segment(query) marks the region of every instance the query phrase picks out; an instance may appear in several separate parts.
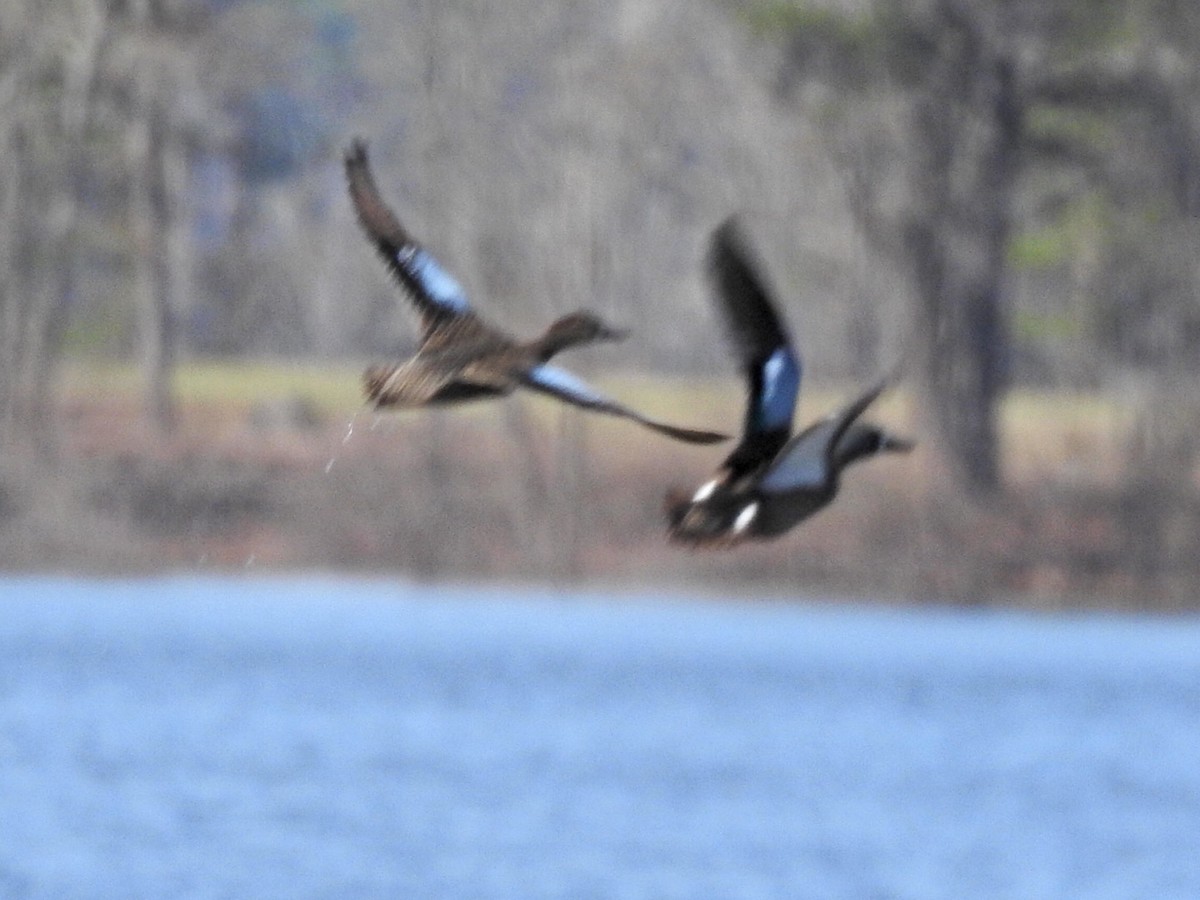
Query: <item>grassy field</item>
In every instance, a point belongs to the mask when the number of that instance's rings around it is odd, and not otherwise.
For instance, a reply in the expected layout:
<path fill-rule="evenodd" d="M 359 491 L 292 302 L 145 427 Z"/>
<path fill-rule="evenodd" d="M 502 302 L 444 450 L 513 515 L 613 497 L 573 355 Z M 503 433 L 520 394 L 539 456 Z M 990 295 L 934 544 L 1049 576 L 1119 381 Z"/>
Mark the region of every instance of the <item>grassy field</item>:
<path fill-rule="evenodd" d="M 1012 391 L 1002 404 L 999 425 L 1003 454 L 1009 474 L 1020 479 L 1039 473 L 1074 473 L 1074 478 L 1093 474 L 1104 481 L 1119 475 L 1120 456 L 1139 418 L 1132 402 L 1098 394 L 1020 390 Z M 340 418 L 363 409 L 359 383 L 362 363 L 294 364 L 271 360 L 245 361 L 192 361 L 178 367 L 173 380 L 175 395 L 182 406 L 225 406 L 233 412 L 280 400 L 302 400 L 321 414 Z M 736 432 L 741 424 L 745 391 L 737 376 L 689 378 L 623 372 L 595 375 L 595 384 L 610 395 L 650 415 Z M 140 389 L 140 375 L 132 365 L 76 362 L 62 372 L 62 395 L 67 402 L 107 397 L 135 401 Z M 924 430 L 915 396 L 902 383 L 879 399 L 871 415 L 920 436 Z M 838 407 L 854 394 L 858 385 L 806 385 L 799 404 L 798 423 L 809 422 Z M 543 420 L 555 413 L 555 404 L 536 399 L 526 405 L 535 420 Z M 494 415 L 484 404 L 468 404 L 461 409 L 467 415 Z"/>
<path fill-rule="evenodd" d="M 681 445 L 613 418 L 582 414 L 538 396 L 431 411 L 364 417 L 357 362 L 297 365 L 268 360 L 251 362 L 197 361 L 180 366 L 172 381 L 181 412 L 180 426 L 167 436 L 154 431 L 141 414 L 139 374 L 131 366 L 73 363 L 61 373 L 58 422 L 62 443 L 57 482 L 10 459 L 0 474 L 0 512 L 8 516 L 9 544 L 0 546 L 0 565 L 103 569 L 267 566 L 410 572 L 430 577 L 654 580 L 711 587 L 770 584 L 793 590 L 975 602 L 1001 596 L 1041 598 L 1038 603 L 1175 607 L 1198 602 L 1200 509 L 1189 490 L 1149 494 L 1130 478 L 1130 449 L 1145 431 L 1138 407 L 1128 397 L 1013 391 L 1003 405 L 999 422 L 1006 486 L 998 497 L 971 498 L 954 489 L 936 440 L 909 386 L 902 383 L 882 397 L 870 417 L 917 439 L 918 450 L 907 457 L 856 467 L 837 501 L 813 526 L 799 528 L 782 540 L 724 555 L 684 553 L 665 542 L 660 503 L 668 486 L 698 484 L 729 449 Z M 739 432 L 744 390 L 735 374 L 703 379 L 597 372 L 582 371 L 611 396 L 646 413 L 683 424 Z M 797 421 L 806 423 L 849 400 L 860 385 L 806 383 Z"/>
<path fill-rule="evenodd" d="M 178 399 L 184 403 L 228 403 L 239 408 L 266 400 L 301 397 L 328 411 L 344 410 L 360 404 L 360 376 L 365 363 L 354 362 L 297 364 L 268 360 L 243 361 L 210 360 L 185 362 L 176 369 L 172 382 Z M 1022 436 L 1038 430 L 1096 432 L 1131 426 L 1136 412 L 1129 403 L 1096 393 L 1058 392 L 1017 389 L 1009 393 L 1002 406 L 1002 428 Z M 667 376 L 627 372 L 590 375 L 597 385 L 626 402 L 652 409 L 716 409 L 740 418 L 744 388 L 736 375 L 705 377 Z M 105 394 L 136 395 L 140 389 L 140 374 L 134 366 L 125 363 L 73 362 L 64 367 L 60 380 L 65 397 L 93 397 Z M 859 386 L 853 385 L 806 384 L 799 403 L 800 419 L 813 418 L 847 400 Z M 910 390 L 902 383 L 887 392 L 873 408 L 884 416 L 904 421 L 912 418 L 914 401 Z"/>
<path fill-rule="evenodd" d="M 281 399 L 301 398 L 328 412 L 352 408 L 360 403 L 359 376 L 362 367 L 346 364 L 321 366 L 309 364 L 299 365 L 267 360 L 253 362 L 215 360 L 189 362 L 177 367 L 173 377 L 174 394 L 182 404 L 227 404 L 236 408 L 246 408 L 260 402 Z M 61 388 L 66 399 L 94 399 L 101 396 L 135 397 L 141 389 L 141 375 L 131 364 L 74 362 L 66 366 L 61 374 Z"/>

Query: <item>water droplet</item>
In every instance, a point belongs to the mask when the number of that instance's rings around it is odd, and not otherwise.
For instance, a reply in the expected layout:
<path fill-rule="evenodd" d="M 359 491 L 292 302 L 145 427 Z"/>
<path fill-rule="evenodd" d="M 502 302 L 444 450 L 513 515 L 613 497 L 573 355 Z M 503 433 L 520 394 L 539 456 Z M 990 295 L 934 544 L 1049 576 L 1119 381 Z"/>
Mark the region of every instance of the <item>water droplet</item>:
<path fill-rule="evenodd" d="M 343 446 L 349 443 L 354 433 L 355 418 L 352 418 L 348 423 L 346 432 L 341 442 Z M 337 458 L 336 454 L 329 459 L 324 469 L 325 474 L 329 474 L 333 467 Z"/>

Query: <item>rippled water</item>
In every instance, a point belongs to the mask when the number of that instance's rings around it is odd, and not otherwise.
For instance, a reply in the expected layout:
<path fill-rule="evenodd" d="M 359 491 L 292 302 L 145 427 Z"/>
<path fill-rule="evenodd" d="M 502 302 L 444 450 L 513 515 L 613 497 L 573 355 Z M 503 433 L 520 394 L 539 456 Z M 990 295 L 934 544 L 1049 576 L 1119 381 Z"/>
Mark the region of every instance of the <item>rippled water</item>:
<path fill-rule="evenodd" d="M 1101 617 L 1054 618 L 620 597 L 537 595 L 338 580 L 184 580 L 120 582 L 0 579 L 0 898 L 176 897 L 585 898 L 1196 898 L 1200 884 L 1200 621 Z"/>

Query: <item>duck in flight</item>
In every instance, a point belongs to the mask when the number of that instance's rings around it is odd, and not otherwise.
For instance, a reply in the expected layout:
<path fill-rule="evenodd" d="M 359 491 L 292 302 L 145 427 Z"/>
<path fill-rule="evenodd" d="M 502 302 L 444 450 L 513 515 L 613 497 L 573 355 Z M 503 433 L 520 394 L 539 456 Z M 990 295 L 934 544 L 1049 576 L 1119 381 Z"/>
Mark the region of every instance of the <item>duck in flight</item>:
<path fill-rule="evenodd" d="M 487 323 L 472 310 L 463 289 L 407 231 L 380 197 L 370 167 L 366 143 L 355 139 L 344 158 L 349 191 L 360 224 L 389 269 L 415 305 L 421 321 L 422 335 L 417 353 L 402 363 L 368 368 L 363 377 L 367 400 L 376 408 L 409 408 L 506 395 L 523 386 L 584 409 L 630 419 L 671 438 L 704 445 L 727 439 L 725 434 L 670 425 L 643 415 L 612 400 L 566 370 L 548 363 L 555 354 L 572 346 L 622 338 L 625 333 L 609 326 L 589 311 L 574 312 L 557 320 L 535 339 L 521 342 Z"/>
<path fill-rule="evenodd" d="M 775 538 L 829 504 L 838 492 L 841 471 L 854 462 L 882 452 L 908 452 L 914 443 L 857 419 L 884 389 L 886 382 L 878 382 L 852 402 L 792 437 L 792 423 L 802 370 L 799 357 L 732 219 L 715 229 L 707 261 L 722 320 L 749 386 L 742 438 L 711 479 L 691 494 L 676 489 L 668 493 L 665 504 L 671 540 L 698 546 L 730 546 L 745 540 Z"/>

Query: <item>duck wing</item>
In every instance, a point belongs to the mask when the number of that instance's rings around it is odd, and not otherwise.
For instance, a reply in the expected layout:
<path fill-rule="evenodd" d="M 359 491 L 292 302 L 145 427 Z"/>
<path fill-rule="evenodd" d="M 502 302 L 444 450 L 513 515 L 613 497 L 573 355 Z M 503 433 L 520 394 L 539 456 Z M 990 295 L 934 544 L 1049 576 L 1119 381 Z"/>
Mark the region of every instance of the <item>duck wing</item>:
<path fill-rule="evenodd" d="M 540 364 L 527 371 L 522 377 L 522 383 L 527 387 L 584 409 L 629 419 L 669 437 L 689 443 L 708 444 L 728 439 L 728 435 L 709 431 L 679 427 L 647 417 L 608 398 L 579 378 L 566 370 L 547 364 Z"/>
<path fill-rule="evenodd" d="M 831 486 L 835 483 L 838 473 L 834 460 L 834 449 L 847 430 L 879 395 L 886 385 L 887 381 L 880 381 L 849 404 L 807 428 L 790 441 L 760 479 L 758 486 L 765 493 L 774 494 L 805 490 L 813 490 Z"/>
<path fill-rule="evenodd" d="M 708 270 L 726 332 L 748 384 L 748 398 L 741 441 L 725 464 L 736 474 L 744 474 L 770 461 L 785 443 L 790 435 L 802 370 L 801 364 L 769 292 L 758 272 L 758 266 L 741 238 L 734 219 L 729 218 L 714 230 L 708 255 Z"/>
<path fill-rule="evenodd" d="M 391 272 L 412 299 L 421 317 L 425 342 L 452 323 L 458 323 L 458 329 L 469 328 L 478 324 L 463 288 L 406 230 L 380 196 L 371 171 L 366 142 L 356 138 L 344 156 L 345 171 L 350 195 L 360 224 Z"/>

